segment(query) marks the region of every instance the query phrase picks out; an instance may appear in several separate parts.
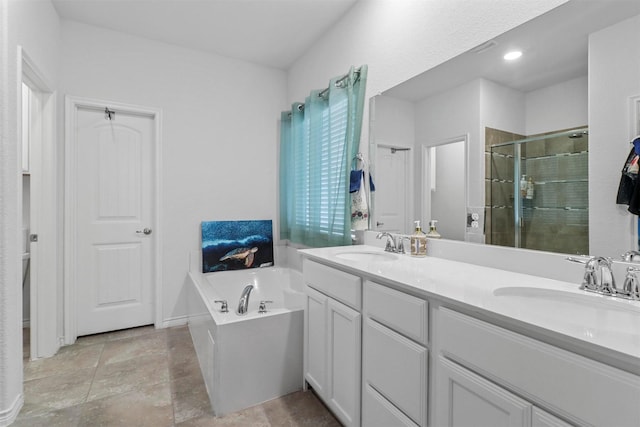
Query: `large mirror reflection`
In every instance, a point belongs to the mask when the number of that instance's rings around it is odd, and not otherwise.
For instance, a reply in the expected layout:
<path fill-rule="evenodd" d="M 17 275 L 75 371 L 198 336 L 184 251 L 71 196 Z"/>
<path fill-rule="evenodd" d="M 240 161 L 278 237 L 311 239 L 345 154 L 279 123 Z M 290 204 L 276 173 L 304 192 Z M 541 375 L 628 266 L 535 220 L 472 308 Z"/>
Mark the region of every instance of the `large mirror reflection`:
<path fill-rule="evenodd" d="M 636 218 L 614 202 L 617 182 L 633 136 L 639 133 L 640 63 L 640 1 L 573 0 L 371 99 L 369 155 L 376 180 L 371 228 L 410 234 L 415 218 L 425 224 L 434 219 L 443 238 L 564 253 L 617 255 L 637 246 Z"/>

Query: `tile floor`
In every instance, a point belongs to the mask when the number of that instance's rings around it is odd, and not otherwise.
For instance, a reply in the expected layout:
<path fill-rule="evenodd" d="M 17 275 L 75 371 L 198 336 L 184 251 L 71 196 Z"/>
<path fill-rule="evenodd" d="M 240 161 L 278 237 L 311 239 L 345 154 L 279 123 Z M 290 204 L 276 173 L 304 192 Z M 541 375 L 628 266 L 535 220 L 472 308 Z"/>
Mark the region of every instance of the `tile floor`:
<path fill-rule="evenodd" d="M 189 427 L 220 426 L 249 427 L 301 426 L 318 427 L 341 426 L 312 392 L 297 392 L 224 417 L 214 417 L 211 412 L 208 399 L 189 332 L 187 326 L 157 330 L 150 326 L 78 338 L 75 345 L 64 347 L 52 358 L 29 361 L 28 330 L 25 330 L 24 389 L 25 403 L 13 426 L 45 427 L 118 426 Z"/>

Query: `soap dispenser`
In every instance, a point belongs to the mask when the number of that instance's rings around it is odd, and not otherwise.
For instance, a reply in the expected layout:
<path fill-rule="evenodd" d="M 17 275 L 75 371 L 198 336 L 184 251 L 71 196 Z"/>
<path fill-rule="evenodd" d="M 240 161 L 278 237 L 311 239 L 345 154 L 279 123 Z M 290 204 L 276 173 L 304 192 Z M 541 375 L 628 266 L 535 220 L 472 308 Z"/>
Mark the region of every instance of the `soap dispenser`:
<path fill-rule="evenodd" d="M 441 235 L 437 232 L 436 227 L 437 220 L 431 220 L 429 223 L 429 232 L 425 235 L 429 238 L 437 238 L 437 239 L 441 238 Z"/>
<path fill-rule="evenodd" d="M 415 229 L 414 233 L 410 236 L 411 252 L 411 256 L 422 257 L 426 256 L 426 234 L 422 230 L 420 226 L 420 221 L 414 221 L 415 225 Z"/>

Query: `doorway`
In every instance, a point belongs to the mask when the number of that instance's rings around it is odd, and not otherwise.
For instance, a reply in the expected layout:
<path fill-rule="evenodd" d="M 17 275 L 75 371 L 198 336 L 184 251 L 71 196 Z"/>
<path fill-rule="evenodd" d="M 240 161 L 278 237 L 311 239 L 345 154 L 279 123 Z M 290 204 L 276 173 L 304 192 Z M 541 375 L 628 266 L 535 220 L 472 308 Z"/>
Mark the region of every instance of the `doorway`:
<path fill-rule="evenodd" d="M 59 295 L 59 280 L 61 257 L 59 257 L 59 233 L 57 209 L 57 151 L 55 141 L 55 116 L 56 94 L 51 89 L 44 76 L 22 48 L 18 48 L 18 61 L 21 78 L 18 98 L 20 115 L 19 137 L 19 151 L 22 164 L 22 185 L 19 191 L 19 201 L 22 213 L 21 252 L 23 263 L 23 326 L 28 325 L 28 340 L 25 335 L 23 341 L 29 342 L 29 358 L 34 359 L 53 356 L 60 346 L 58 323 L 58 311 L 61 306 Z"/>
<path fill-rule="evenodd" d="M 437 230 L 443 238 L 465 242 L 467 222 L 466 216 L 467 196 L 467 135 L 444 140 L 431 144 L 423 144 L 422 177 L 423 188 L 422 192 L 423 208 L 422 217 L 424 221 L 437 220 Z M 428 224 L 424 224 L 425 229 Z"/>
<path fill-rule="evenodd" d="M 159 222 L 160 110 L 111 102 L 68 97 L 66 102 L 65 235 L 65 340 L 70 345 L 79 336 L 151 324 L 160 325 L 160 246 Z"/>

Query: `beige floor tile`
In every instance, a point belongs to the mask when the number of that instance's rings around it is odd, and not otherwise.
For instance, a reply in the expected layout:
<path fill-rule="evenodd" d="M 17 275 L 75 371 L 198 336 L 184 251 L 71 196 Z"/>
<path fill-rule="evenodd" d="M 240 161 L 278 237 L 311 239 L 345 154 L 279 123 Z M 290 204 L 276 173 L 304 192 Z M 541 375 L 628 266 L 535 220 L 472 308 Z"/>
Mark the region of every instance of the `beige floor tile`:
<path fill-rule="evenodd" d="M 174 380 L 184 377 L 201 376 L 201 372 L 200 367 L 195 350 L 190 351 L 171 351 L 169 354 L 169 362 L 171 379 Z"/>
<path fill-rule="evenodd" d="M 79 369 L 73 372 L 27 381 L 24 384 L 25 403 L 20 413 L 21 417 L 30 417 L 43 414 L 47 412 L 69 407 L 77 405 L 84 402 L 89 391 L 94 372 L 94 368 L 86 368 L 84 369 Z"/>
<path fill-rule="evenodd" d="M 146 356 L 154 354 L 167 354 L 167 337 L 165 331 L 160 330 L 155 332 L 138 336 L 131 337 L 105 342 L 104 349 L 100 361 L 101 365 L 120 362 L 132 359 Z"/>
<path fill-rule="evenodd" d="M 89 402 L 84 404 L 79 424 L 80 427 L 105 427 L 124 426 L 147 427 L 173 427 L 173 415 L 169 383 L 162 383 L 126 393 Z"/>
<path fill-rule="evenodd" d="M 55 356 L 48 358 L 35 360 L 26 362 L 24 368 L 24 380 L 28 381 L 53 375 L 58 375 L 70 372 L 74 372 L 79 369 L 92 368 L 97 367 L 103 348 L 102 344 L 93 346 L 81 347 L 72 346 L 62 347 L 59 352 Z"/>
<path fill-rule="evenodd" d="M 176 426 L 183 427 L 270 427 L 276 427 L 277 425 L 270 423 L 261 406 L 257 406 L 221 417 L 215 417 L 211 415 L 193 419 L 180 423 L 176 423 Z"/>
<path fill-rule="evenodd" d="M 339 427 L 340 423 L 334 417 L 311 391 L 304 392 L 300 391 L 282 397 L 262 404 L 268 419 L 272 426 L 280 426 L 295 427 L 299 426 L 318 427 Z"/>
<path fill-rule="evenodd" d="M 191 419 L 209 415 L 212 415 L 210 402 L 203 379 L 199 374 L 195 376 L 183 377 L 172 382 L 172 398 L 175 422 L 177 423 Z"/>
<path fill-rule="evenodd" d="M 221 426 L 234 427 L 295 427 L 299 426 L 328 427 L 340 425 L 312 392 L 294 393 L 239 412 L 221 417 L 213 417 L 188 327 L 178 327 L 157 331 L 151 326 L 80 338 L 75 345 L 63 347 L 56 357 L 25 363 L 25 405 L 14 425 L 31 427 L 46 426 L 58 427 L 99 426 L 118 427 L 122 426 L 185 427 Z"/>
<path fill-rule="evenodd" d="M 113 395 L 127 392 L 148 386 L 169 381 L 169 372 L 168 359 L 165 353 L 158 355 L 149 355 L 141 357 L 99 366 L 97 370 L 86 401 L 91 401 Z"/>
<path fill-rule="evenodd" d="M 78 424 L 81 411 L 81 405 L 78 405 L 49 412 L 48 412 L 40 416 L 31 417 L 27 418 L 23 417 L 19 417 L 10 427 L 76 427 Z"/>

